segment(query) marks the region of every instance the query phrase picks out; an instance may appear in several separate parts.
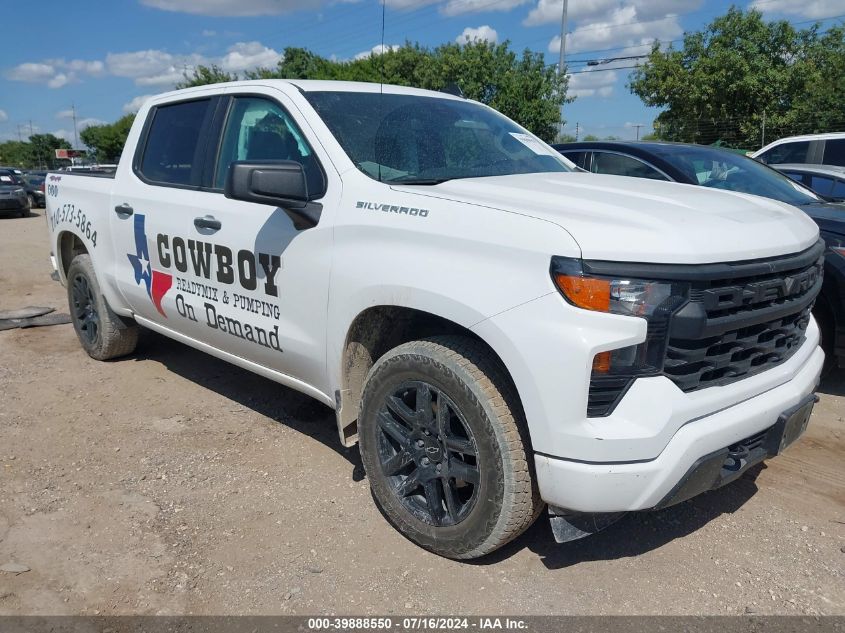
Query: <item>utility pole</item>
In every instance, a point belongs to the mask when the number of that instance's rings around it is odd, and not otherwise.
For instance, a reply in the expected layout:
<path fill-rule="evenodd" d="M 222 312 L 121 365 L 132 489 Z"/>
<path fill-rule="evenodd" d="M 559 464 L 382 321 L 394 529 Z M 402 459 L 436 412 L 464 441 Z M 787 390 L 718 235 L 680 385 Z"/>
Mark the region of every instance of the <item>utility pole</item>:
<path fill-rule="evenodd" d="M 37 157 L 39 169 L 43 169 L 42 162 L 42 156 L 40 152 L 40 148 L 39 148 Z M 32 121 L 30 118 L 28 122 L 29 123 L 30 139 L 31 139 L 34 134 L 33 125 L 32 126 Z"/>
<path fill-rule="evenodd" d="M 567 24 L 568 4 L 568 0 L 563 0 L 561 22 L 560 44 L 559 55 L 558 74 L 562 76 L 564 67 L 565 53 L 565 48 Z"/>
<path fill-rule="evenodd" d="M 566 33 L 567 27 L 568 0 L 563 0 L 562 8 L 560 41 L 558 71 L 558 77 L 562 80 L 564 71 Z M 563 135 L 564 120 L 563 117 L 563 107 L 561 104 L 560 117 L 559 134 Z"/>
<path fill-rule="evenodd" d="M 74 139 L 75 137 L 74 149 L 78 149 L 79 143 L 77 125 L 77 119 L 75 109 L 75 104 L 72 103 L 72 116 L 74 127 Z"/>
<path fill-rule="evenodd" d="M 765 147 L 766 119 L 766 110 L 764 109 L 762 117 L 762 122 L 761 143 L 761 147 Z"/>
<path fill-rule="evenodd" d="M 77 125 L 77 119 L 75 109 L 75 104 L 72 103 L 72 115 L 74 127 L 74 138 L 75 140 L 73 148 L 75 150 L 78 148 L 79 144 Z M 72 156 L 71 161 L 71 165 L 75 165 L 75 160 Z"/>
<path fill-rule="evenodd" d="M 575 141 L 577 142 L 579 141 L 580 129 L 580 123 L 578 122 L 576 122 Z"/>
<path fill-rule="evenodd" d="M 22 135 L 21 130 L 21 126 L 18 122 L 17 127 L 17 129 L 19 138 L 19 142 L 22 142 Z"/>
<path fill-rule="evenodd" d="M 640 128 L 644 127 L 644 125 L 642 124 L 636 124 L 631 126 L 636 129 L 636 140 L 638 141 L 640 137 Z"/>

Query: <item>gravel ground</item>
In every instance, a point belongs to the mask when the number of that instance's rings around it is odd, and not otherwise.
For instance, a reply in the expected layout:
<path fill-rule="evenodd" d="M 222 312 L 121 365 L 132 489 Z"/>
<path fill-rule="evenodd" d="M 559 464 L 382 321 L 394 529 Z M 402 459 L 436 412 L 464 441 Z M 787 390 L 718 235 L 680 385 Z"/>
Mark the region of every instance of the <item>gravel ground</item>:
<path fill-rule="evenodd" d="M 407 542 L 388 525 L 373 504 L 356 449 L 344 450 L 337 441 L 332 412 L 306 397 L 147 331 L 133 357 L 103 364 L 84 355 L 70 325 L 0 332 L 0 569 L 30 569 L 22 573 L 0 571 L 0 614 L 491 614 L 845 614 L 845 375 L 841 372 L 825 382 L 807 434 L 785 454 L 728 487 L 658 513 L 632 514 L 596 537 L 557 546 L 543 517 L 522 537 L 494 555 L 470 564 L 437 558 Z M 0 310 L 45 304 L 66 312 L 65 290 L 51 280 L 43 210 L 26 219 L 0 219 Z"/>

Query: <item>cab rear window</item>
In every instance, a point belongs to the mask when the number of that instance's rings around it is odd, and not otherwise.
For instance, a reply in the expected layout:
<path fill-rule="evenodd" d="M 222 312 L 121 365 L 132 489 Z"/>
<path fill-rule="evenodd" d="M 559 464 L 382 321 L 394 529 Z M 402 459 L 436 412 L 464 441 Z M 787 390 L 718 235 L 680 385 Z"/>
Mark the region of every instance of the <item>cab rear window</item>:
<path fill-rule="evenodd" d="M 153 118 L 147 136 L 139 171 L 145 179 L 156 183 L 176 185 L 199 186 L 201 181 L 201 160 L 200 133 L 211 103 L 210 99 L 205 99 L 157 107 L 152 114 Z"/>

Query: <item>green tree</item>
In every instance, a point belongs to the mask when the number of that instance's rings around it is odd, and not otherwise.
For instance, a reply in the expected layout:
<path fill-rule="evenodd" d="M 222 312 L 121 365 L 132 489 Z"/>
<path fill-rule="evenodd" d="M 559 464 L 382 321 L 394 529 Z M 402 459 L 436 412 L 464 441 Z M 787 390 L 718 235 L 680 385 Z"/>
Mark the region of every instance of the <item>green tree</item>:
<path fill-rule="evenodd" d="M 244 74 L 249 79 L 265 79 L 269 78 L 339 80 L 377 82 L 418 87 L 433 90 L 442 90 L 451 84 L 457 85 L 465 96 L 491 106 L 513 119 L 545 140 L 552 142 L 559 130 L 561 105 L 572 100 L 566 97 L 567 81 L 565 77 L 559 77 L 554 67 L 546 65 L 542 55 L 526 50 L 521 55 L 511 50 L 508 42 L 497 44 L 475 41 L 463 45 L 448 43 L 432 49 L 408 42 L 402 46 L 383 53 L 349 61 L 333 61 L 301 48 L 287 48 L 276 68 L 261 68 Z M 185 78 L 183 85 L 199 85 L 232 79 L 218 69 L 199 66 Z"/>
<path fill-rule="evenodd" d="M 80 139 L 92 150 L 97 161 L 103 163 L 116 162 L 120 157 L 127 137 L 135 117 L 135 114 L 128 114 L 111 124 L 89 126 L 80 132 Z"/>
<path fill-rule="evenodd" d="M 824 36 L 819 35 L 818 26 L 798 31 L 786 21 L 765 22 L 759 12 L 731 8 L 725 15 L 717 18 L 702 31 L 686 34 L 681 49 L 654 47 L 646 63 L 632 73 L 629 87 L 646 105 L 667 108 L 657 117 L 656 126 L 662 138 L 710 144 L 719 141 L 735 146 L 759 146 L 764 122 L 771 135 L 809 130 L 842 116 L 845 49 L 842 27 L 833 28 Z"/>
<path fill-rule="evenodd" d="M 217 65 L 211 65 L 210 67 L 202 66 L 195 67 L 191 74 L 184 72 L 182 81 L 176 84 L 176 88 L 179 89 L 202 85 L 235 81 L 238 79 L 237 75 L 225 71 Z"/>
<path fill-rule="evenodd" d="M 0 165 L 9 166 L 23 166 L 30 167 L 28 163 L 30 154 L 29 152 L 28 143 L 19 141 L 11 141 L 0 142 Z"/>
<path fill-rule="evenodd" d="M 55 162 L 55 149 L 71 149 L 71 144 L 64 139 L 56 137 L 52 134 L 35 134 L 29 137 L 28 149 L 29 155 L 28 166 L 31 167 L 43 165 L 46 166 L 53 166 Z"/>
<path fill-rule="evenodd" d="M 803 85 L 800 97 L 795 99 L 790 112 L 792 129 L 804 133 L 815 133 L 842 129 L 845 120 L 845 26 L 840 25 L 829 29 L 826 34 L 809 43 L 805 57 L 800 65 L 800 69 Z"/>
<path fill-rule="evenodd" d="M 26 141 L 7 141 L 0 144 L 0 164 L 24 168 L 33 168 L 40 167 L 51 168 L 56 165 L 55 149 L 70 149 L 71 145 L 65 140 L 57 137 L 52 134 L 34 134 Z"/>

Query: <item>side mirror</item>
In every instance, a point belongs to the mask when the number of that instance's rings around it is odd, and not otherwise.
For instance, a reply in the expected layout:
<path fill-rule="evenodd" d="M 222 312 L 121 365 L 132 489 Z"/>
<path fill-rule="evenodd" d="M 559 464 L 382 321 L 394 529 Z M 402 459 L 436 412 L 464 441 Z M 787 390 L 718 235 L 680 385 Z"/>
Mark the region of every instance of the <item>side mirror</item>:
<path fill-rule="evenodd" d="M 310 228 L 318 223 L 322 208 L 320 204 L 309 201 L 307 182 L 302 164 L 294 161 L 280 160 L 252 161 L 233 161 L 229 167 L 226 178 L 224 192 L 226 198 L 276 206 L 285 211 L 290 217 L 297 229 Z"/>

